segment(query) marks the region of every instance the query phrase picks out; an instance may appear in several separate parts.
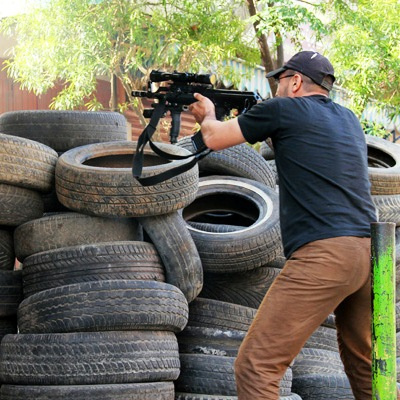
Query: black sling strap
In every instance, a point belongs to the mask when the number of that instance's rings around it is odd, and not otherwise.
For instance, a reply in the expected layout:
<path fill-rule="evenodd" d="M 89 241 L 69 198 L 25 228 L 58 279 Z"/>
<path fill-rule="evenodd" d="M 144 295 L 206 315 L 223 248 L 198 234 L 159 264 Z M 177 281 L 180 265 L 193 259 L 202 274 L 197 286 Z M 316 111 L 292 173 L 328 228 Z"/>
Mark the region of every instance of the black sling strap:
<path fill-rule="evenodd" d="M 148 186 L 155 185 L 189 170 L 200 160 L 211 152 L 210 148 L 206 150 L 201 149 L 192 154 L 184 156 L 171 154 L 162 150 L 151 141 L 151 138 L 157 127 L 159 121 L 165 111 L 166 99 L 161 99 L 157 106 L 153 111 L 150 121 L 141 134 L 138 139 L 136 153 L 133 158 L 132 174 L 144 186 Z M 155 153 L 164 159 L 171 160 L 183 160 L 192 157 L 194 158 L 187 163 L 178 166 L 167 170 L 159 174 L 145 178 L 141 178 L 143 167 L 144 150 L 147 142 Z"/>

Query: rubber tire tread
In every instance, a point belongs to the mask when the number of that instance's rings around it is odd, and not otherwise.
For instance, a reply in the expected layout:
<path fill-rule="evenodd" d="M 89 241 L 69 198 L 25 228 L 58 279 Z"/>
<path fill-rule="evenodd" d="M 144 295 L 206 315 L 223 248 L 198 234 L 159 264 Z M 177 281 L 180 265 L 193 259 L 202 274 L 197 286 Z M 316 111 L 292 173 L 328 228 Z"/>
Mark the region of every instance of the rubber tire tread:
<path fill-rule="evenodd" d="M 124 163 L 122 167 L 117 163 L 121 156 L 134 156 L 136 149 L 136 142 L 124 141 L 92 144 L 72 149 L 60 156 L 56 168 L 56 190 L 59 201 L 69 209 L 86 214 L 110 217 L 135 217 L 165 214 L 182 208 L 191 203 L 195 198 L 198 186 L 198 169 L 197 165 L 182 173 L 163 182 L 149 186 L 144 186 L 132 177 L 132 168 L 130 159 L 128 165 Z M 146 166 L 148 158 L 153 159 L 156 155 L 147 147 L 144 151 L 144 164 L 142 177 L 149 177 L 165 171 L 176 166 L 187 164 L 190 160 L 179 160 L 153 166 Z M 185 149 L 165 143 L 157 143 L 161 150 L 178 155 L 191 155 Z M 97 162 L 105 162 L 116 155 L 118 159 L 104 167 L 88 165 L 93 158 Z"/>
<path fill-rule="evenodd" d="M 235 273 L 223 274 L 205 273 L 203 290 L 200 294 L 201 297 L 228 302 L 254 308 L 258 308 L 269 288 L 280 273 L 281 269 L 269 267 L 260 267 L 252 270 Z"/>
<path fill-rule="evenodd" d="M 244 143 L 221 150 L 212 152 L 198 162 L 200 176 L 215 175 L 222 175 L 242 177 L 260 182 L 271 188 L 275 188 L 275 175 L 263 157 L 253 148 Z M 192 142 L 190 137 L 185 137 L 178 141 L 177 145 L 186 149 L 193 153 L 195 152 Z"/>
<path fill-rule="evenodd" d="M 172 381 L 179 376 L 179 358 L 177 341 L 174 333 L 165 331 L 126 331 L 124 332 L 93 332 L 77 333 L 6 335 L 0 345 L 0 378 L 3 384 L 46 385 L 68 385 L 111 384 L 145 382 Z"/>
<path fill-rule="evenodd" d="M 0 117 L 0 132 L 30 139 L 44 144 L 61 153 L 76 147 L 93 143 L 105 142 L 112 141 L 127 140 L 127 122 L 125 117 L 117 112 L 91 111 L 43 110 L 29 110 L 25 111 L 14 111 L 3 113 Z"/>
<path fill-rule="evenodd" d="M 176 391 L 181 392 L 206 393 L 204 394 L 218 395 L 233 396 L 237 395 L 236 385 L 234 373 L 234 364 L 235 358 L 231 357 L 196 354 L 180 354 L 181 368 L 181 372 L 175 384 Z"/>
<path fill-rule="evenodd" d="M 292 367 L 294 377 L 316 374 L 321 375 L 338 375 L 345 374 L 343 365 L 339 353 L 332 351 L 310 348 L 302 348 L 301 350 L 294 360 Z"/>
<path fill-rule="evenodd" d="M 339 353 L 337 338 L 337 333 L 336 329 L 331 328 L 323 326 L 319 326 L 307 340 L 303 347 L 307 348 L 311 348 L 331 351 Z"/>
<path fill-rule="evenodd" d="M 0 133 L 0 182 L 2 183 L 39 191 L 44 192 L 50 192 L 54 184 L 55 168 L 58 158 L 58 153 L 51 148 L 40 143 L 27 139 Z"/>
<path fill-rule="evenodd" d="M 17 314 L 17 310 L 22 300 L 22 271 L 20 270 L 4 271 L 0 270 L 0 317 L 5 317 L 14 316 Z"/>
<path fill-rule="evenodd" d="M 208 223 L 196 222 L 188 221 L 188 225 L 196 229 L 208 232 L 215 232 L 219 233 L 232 232 L 243 229 L 243 226 L 236 226 L 221 224 Z"/>
<path fill-rule="evenodd" d="M 396 224 L 396 226 L 400 226 L 400 195 L 373 195 L 372 199 L 375 206 L 378 211 L 378 222 L 392 222 Z"/>
<path fill-rule="evenodd" d="M 15 260 L 13 234 L 12 230 L 0 229 L 0 270 L 11 270 L 14 268 Z"/>
<path fill-rule="evenodd" d="M 177 288 L 166 283 L 151 281 L 116 280 L 112 281 L 95 281 L 63 286 L 43 291 L 27 298 L 20 304 L 18 312 L 18 324 L 20 333 L 59 333 L 91 331 L 148 330 L 166 330 L 174 332 L 179 332 L 186 326 L 188 318 L 188 304 L 181 291 Z"/>
<path fill-rule="evenodd" d="M 330 399 L 345 400 L 354 400 L 354 396 L 351 389 L 350 384 L 346 375 L 324 375 L 314 374 L 312 375 L 307 375 L 293 378 L 293 391 L 299 394 L 303 399 L 312 400 Z"/>
<path fill-rule="evenodd" d="M 175 395 L 175 400 L 238 400 L 238 396 L 228 396 L 212 395 L 202 394 L 188 393 L 176 392 Z M 300 396 L 294 393 L 292 393 L 288 396 L 281 396 L 280 395 L 279 400 L 302 400 Z"/>
<path fill-rule="evenodd" d="M 229 357 L 212 355 L 194 354 L 180 354 L 181 366 L 181 372 L 175 384 L 176 392 L 186 392 L 201 393 L 214 395 L 237 396 L 237 391 L 234 372 L 234 367 L 235 357 Z M 280 384 L 280 396 L 289 395 L 291 391 L 292 379 L 292 370 L 288 368 Z"/>
<path fill-rule="evenodd" d="M 137 220 L 125 218 L 108 218 L 91 216 L 72 212 L 64 212 L 44 216 L 22 224 L 15 229 L 14 236 L 15 253 L 19 261 L 23 262 L 26 257 L 34 254 L 56 249 L 74 246 L 91 244 L 103 242 L 122 241 L 141 241 L 143 236 L 141 229 Z"/>
<path fill-rule="evenodd" d="M 159 253 L 165 268 L 166 276 L 166 282 L 178 287 L 183 293 L 189 303 L 197 297 L 203 286 L 203 270 L 201 260 L 197 248 L 184 220 L 178 212 L 174 212 L 162 215 L 138 218 L 144 230 L 150 238 Z"/>
<path fill-rule="evenodd" d="M 221 301 L 198 297 L 189 304 L 189 317 L 188 326 L 194 326 L 224 329 L 229 329 L 243 331 L 247 331 L 253 320 L 257 310 L 252 308 Z"/>
<path fill-rule="evenodd" d="M 122 384 L 77 385 L 55 386 L 2 385 L 0 391 L 0 396 L 2 400 L 25 400 L 29 399 L 42 400 L 53 400 L 58 398 L 64 400 L 160 400 L 174 400 L 174 386 L 172 382 L 148 382 L 144 383 Z"/>
<path fill-rule="evenodd" d="M 24 296 L 27 297 L 41 291 L 61 286 L 91 281 L 124 279 L 131 280 L 145 280 L 164 281 L 165 277 L 162 262 L 156 249 L 151 243 L 136 241 L 128 242 L 114 242 L 68 247 L 35 254 L 25 259 L 23 266 Z"/>
<path fill-rule="evenodd" d="M 36 191 L 11 185 L 1 184 L 0 182 L 0 225 L 14 227 L 16 227 L 24 223 L 42 216 L 43 214 L 43 201 L 39 193 Z"/>
<path fill-rule="evenodd" d="M 263 141 L 260 143 L 259 152 L 264 159 L 268 161 L 268 160 L 272 160 L 275 159 L 275 154 L 274 150 L 270 147 L 266 141 Z"/>
<path fill-rule="evenodd" d="M 398 145 L 379 137 L 369 135 L 365 135 L 368 148 L 368 156 L 369 160 L 375 157 L 379 159 L 383 157 L 391 160 L 390 164 L 387 168 L 368 167 L 368 173 L 371 186 L 371 195 L 393 195 L 400 194 L 400 149 Z M 374 155 L 375 151 L 378 154 Z"/>

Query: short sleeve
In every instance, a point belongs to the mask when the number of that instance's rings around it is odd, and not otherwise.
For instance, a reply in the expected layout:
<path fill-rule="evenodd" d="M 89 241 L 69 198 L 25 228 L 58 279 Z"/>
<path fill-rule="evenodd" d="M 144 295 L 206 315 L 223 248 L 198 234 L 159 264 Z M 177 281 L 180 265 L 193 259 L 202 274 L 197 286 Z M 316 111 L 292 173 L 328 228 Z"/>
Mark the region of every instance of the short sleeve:
<path fill-rule="evenodd" d="M 280 118 L 280 98 L 276 98 L 272 99 L 266 100 L 254 106 L 247 112 L 238 116 L 238 122 L 242 133 L 247 142 L 253 144 L 273 136 L 278 131 L 280 124 L 279 122 Z"/>

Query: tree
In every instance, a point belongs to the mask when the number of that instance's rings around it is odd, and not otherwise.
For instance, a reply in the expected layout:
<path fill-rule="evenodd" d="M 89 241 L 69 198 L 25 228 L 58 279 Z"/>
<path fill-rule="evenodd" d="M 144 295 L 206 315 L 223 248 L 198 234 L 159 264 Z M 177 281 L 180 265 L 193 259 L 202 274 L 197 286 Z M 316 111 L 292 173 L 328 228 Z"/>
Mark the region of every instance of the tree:
<path fill-rule="evenodd" d="M 6 63 L 8 74 L 24 88 L 39 94 L 45 92 L 57 82 L 65 83 L 65 87 L 54 100 L 51 106 L 58 109 L 70 109 L 82 106 L 87 98 L 92 98 L 85 105 L 91 109 L 98 109 L 100 105 L 93 94 L 96 87 L 96 77 L 103 75 L 111 80 L 114 75 L 121 81 L 126 92 L 127 102 L 122 107 L 134 104 L 139 116 L 143 118 L 138 99 L 131 96 L 132 89 L 142 89 L 152 69 L 159 69 L 198 72 L 210 72 L 211 67 L 221 77 L 227 77 L 234 82 L 239 80 L 223 62 L 239 55 L 252 63 L 258 62 L 258 51 L 250 49 L 244 39 L 245 23 L 235 13 L 235 7 L 228 7 L 225 0 L 104 0 L 100 1 L 86 0 L 49 0 L 37 4 L 26 13 L 1 21 L 0 29 L 4 32 L 13 33 L 17 38 L 17 44 L 12 51 L 11 57 Z"/>
<path fill-rule="evenodd" d="M 330 58 L 335 67 L 338 85 L 344 90 L 349 101 L 348 105 L 360 118 L 367 106 L 373 105 L 375 108 L 383 110 L 395 121 L 400 113 L 400 11 L 398 0 L 296 0 L 246 0 L 256 33 L 264 65 L 267 71 L 282 65 L 282 43 L 289 40 L 294 43 L 297 50 L 301 50 L 301 41 L 307 31 L 314 35 L 318 48 Z M 376 134 L 382 135 L 382 129 L 373 129 Z M 274 82 L 270 82 L 271 89 L 275 92 Z M 272 45 L 268 46 L 267 37 Z M 367 123 L 372 127 L 376 124 Z"/>
<path fill-rule="evenodd" d="M 351 102 L 350 106 L 358 115 L 362 113 L 368 102 L 373 102 L 375 106 L 388 109 L 392 118 L 399 115 L 400 111 L 400 9 L 398 0 L 363 0 L 355 1 L 335 0 L 325 5 L 325 10 L 330 13 L 329 33 L 331 38 L 328 49 L 328 53 L 334 63 L 339 84 L 348 89 Z"/>
<path fill-rule="evenodd" d="M 305 1 L 289 0 L 247 0 L 249 12 L 256 33 L 261 54 L 261 58 L 266 71 L 270 71 L 281 66 L 284 60 L 284 48 L 283 43 L 285 39 L 290 40 L 298 50 L 301 50 L 301 42 L 305 37 L 305 27 L 309 28 L 310 34 L 314 35 L 316 41 L 320 40 L 327 31 L 321 19 L 318 17 L 319 5 Z M 276 93 L 276 85 L 273 79 L 270 79 L 270 86 L 273 93 Z M 271 38 L 272 46 L 270 47 L 267 40 L 268 37 Z M 275 57 L 276 63 L 272 62 Z M 272 54 L 276 55 L 274 58 Z"/>

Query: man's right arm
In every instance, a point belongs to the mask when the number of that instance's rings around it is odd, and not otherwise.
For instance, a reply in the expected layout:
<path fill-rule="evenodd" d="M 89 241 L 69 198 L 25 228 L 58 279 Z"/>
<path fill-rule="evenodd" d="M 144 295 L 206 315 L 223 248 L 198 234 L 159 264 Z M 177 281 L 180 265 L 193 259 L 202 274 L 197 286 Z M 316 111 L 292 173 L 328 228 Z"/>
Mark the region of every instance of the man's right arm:
<path fill-rule="evenodd" d="M 207 147 L 213 150 L 220 150 L 246 142 L 236 118 L 225 121 L 220 121 L 216 119 L 214 105 L 210 99 L 197 93 L 193 96 L 199 101 L 190 105 L 189 109 L 193 114 L 197 122 L 200 123 L 203 140 Z"/>

